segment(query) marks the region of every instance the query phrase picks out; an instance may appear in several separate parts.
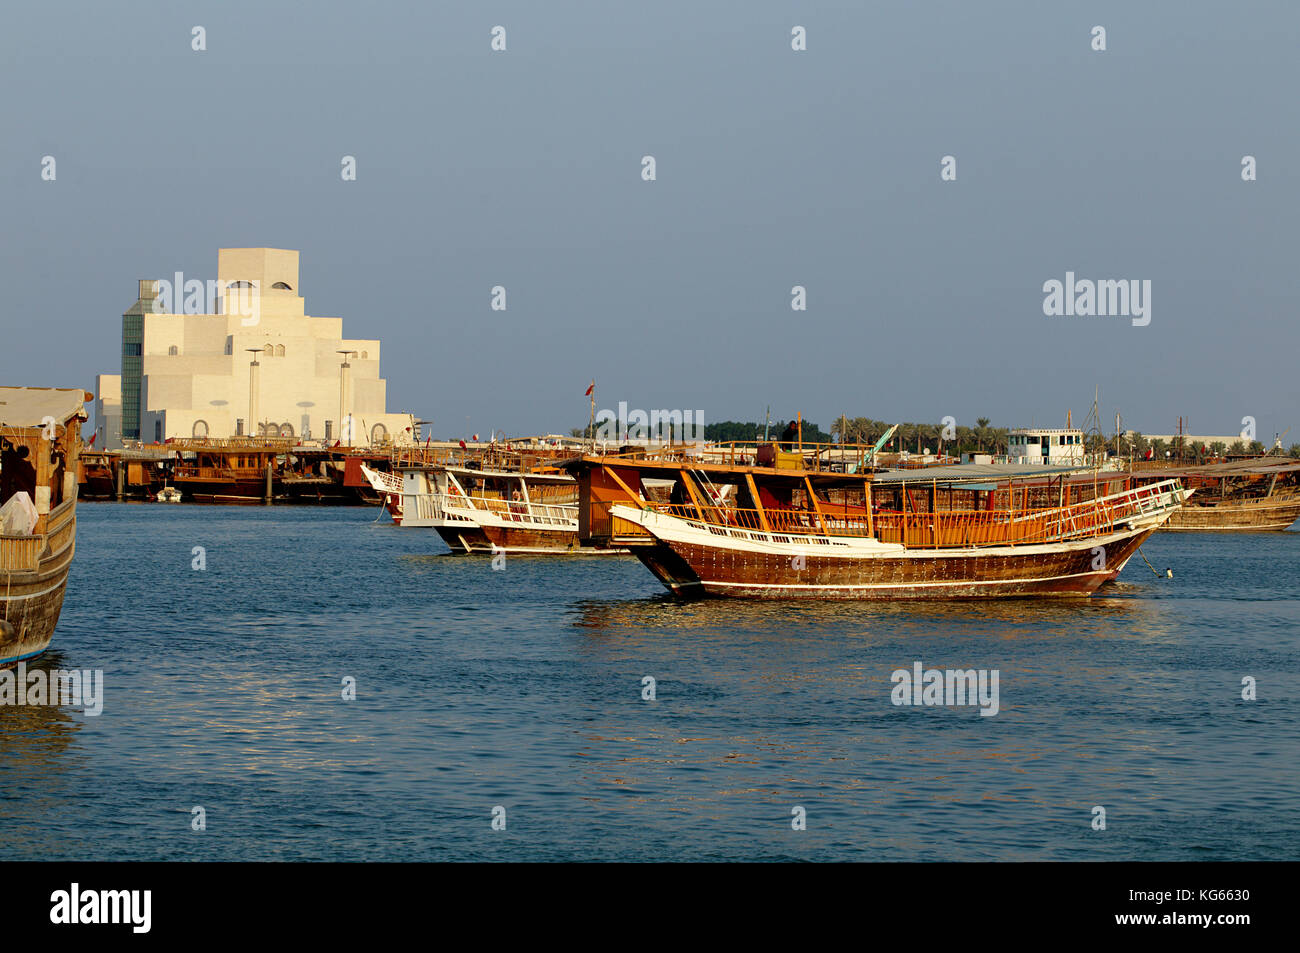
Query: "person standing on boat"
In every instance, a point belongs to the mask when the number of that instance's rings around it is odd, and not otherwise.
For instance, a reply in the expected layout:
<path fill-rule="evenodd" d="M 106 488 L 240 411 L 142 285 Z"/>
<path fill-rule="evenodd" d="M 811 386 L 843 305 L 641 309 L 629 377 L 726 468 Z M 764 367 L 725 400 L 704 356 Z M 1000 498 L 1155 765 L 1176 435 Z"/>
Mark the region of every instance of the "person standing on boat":
<path fill-rule="evenodd" d="M 796 420 L 792 420 L 785 426 L 780 439 L 783 450 L 790 451 L 794 449 L 794 444 L 798 437 L 798 425 Z"/>
<path fill-rule="evenodd" d="M 6 501 L 16 493 L 25 491 L 34 501 L 36 485 L 36 470 L 28 460 L 30 449 L 23 445 L 15 446 L 7 441 L 0 453 L 0 503 Z"/>

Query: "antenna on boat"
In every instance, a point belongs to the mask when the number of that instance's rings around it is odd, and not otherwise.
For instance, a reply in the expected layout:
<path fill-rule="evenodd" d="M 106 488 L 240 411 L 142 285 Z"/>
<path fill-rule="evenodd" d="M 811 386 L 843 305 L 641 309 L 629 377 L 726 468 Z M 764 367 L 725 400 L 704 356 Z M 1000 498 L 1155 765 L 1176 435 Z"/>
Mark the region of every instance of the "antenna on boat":
<path fill-rule="evenodd" d="M 1099 455 L 1104 452 L 1105 440 L 1100 421 L 1099 400 L 1099 387 L 1095 389 L 1093 403 L 1083 425 L 1085 444 L 1085 452 Z M 1095 459 L 1093 468 L 1097 469 L 1099 465 Z"/>
<path fill-rule="evenodd" d="M 767 405 L 764 437 L 764 442 L 769 441 L 770 423 L 770 405 Z"/>
<path fill-rule="evenodd" d="M 1093 474 L 1093 499 L 1098 498 L 1098 479 L 1106 444 L 1100 421 L 1099 402 L 1099 386 L 1095 386 L 1094 400 L 1083 425 L 1085 461 L 1090 454 L 1092 456 L 1091 467 Z M 1062 482 L 1066 478 L 1062 475 Z"/>

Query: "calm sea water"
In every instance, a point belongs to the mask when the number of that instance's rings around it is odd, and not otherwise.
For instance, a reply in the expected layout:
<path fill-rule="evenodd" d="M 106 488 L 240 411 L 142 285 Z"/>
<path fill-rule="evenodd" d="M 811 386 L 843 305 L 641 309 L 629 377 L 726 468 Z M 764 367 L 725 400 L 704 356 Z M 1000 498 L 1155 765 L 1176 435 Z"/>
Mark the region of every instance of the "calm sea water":
<path fill-rule="evenodd" d="M 1087 601 L 928 605 L 675 603 L 633 558 L 512 558 L 497 572 L 487 558 L 450 556 L 433 531 L 395 528 L 365 510 L 83 504 L 76 561 L 55 643 L 41 666 L 104 670 L 106 699 L 98 718 L 72 708 L 0 708 L 0 859 L 423 860 L 669 860 L 1296 859 L 1300 841 L 1300 533 L 1248 535 L 1158 534 L 1143 549 L 1161 576 L 1136 559 L 1105 594 Z M 998 670 L 1001 713 L 981 718 L 976 708 L 901 708 L 890 703 L 891 672 L 920 660 L 926 667 Z M 1258 701 L 1241 700 L 1242 677 L 1258 679 Z M 205 809 L 207 830 L 191 831 L 192 808 Z M 1105 807 L 1107 830 L 1092 830 L 1093 806 Z M 642 700 L 642 677 L 656 678 L 656 700 Z M 791 830 L 793 807 L 805 809 L 807 830 Z M 356 678 L 356 701 L 341 699 L 344 677 Z M 495 806 L 505 808 L 506 830 L 490 828 Z M 202 546 L 207 569 L 193 570 L 193 548 Z"/>

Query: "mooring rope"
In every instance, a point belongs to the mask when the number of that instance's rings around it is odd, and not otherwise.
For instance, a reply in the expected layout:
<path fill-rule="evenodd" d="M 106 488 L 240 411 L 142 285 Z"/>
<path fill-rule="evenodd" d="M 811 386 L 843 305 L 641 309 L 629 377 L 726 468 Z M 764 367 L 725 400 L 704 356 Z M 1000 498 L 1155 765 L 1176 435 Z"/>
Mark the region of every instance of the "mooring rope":
<path fill-rule="evenodd" d="M 1154 574 L 1158 577 L 1161 575 L 1152 565 L 1142 552 L 1140 546 L 1138 549 L 1138 554 L 1142 557 L 1144 561 Z M 1172 578 L 1172 570 L 1167 568 L 1165 576 L 1167 578 Z"/>

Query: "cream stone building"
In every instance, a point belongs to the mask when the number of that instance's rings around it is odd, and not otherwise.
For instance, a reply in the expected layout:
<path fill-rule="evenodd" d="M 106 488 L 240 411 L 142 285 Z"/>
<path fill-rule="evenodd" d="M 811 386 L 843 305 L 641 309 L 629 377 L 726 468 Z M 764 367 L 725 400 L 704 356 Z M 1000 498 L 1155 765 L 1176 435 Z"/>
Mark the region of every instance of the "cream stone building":
<path fill-rule="evenodd" d="M 97 429 L 108 448 L 137 440 L 146 443 L 181 437 L 281 436 L 353 446 L 411 442 L 419 437 L 412 413 L 391 414 L 386 411 L 386 381 L 379 376 L 380 341 L 344 338 L 341 318 L 308 316 L 299 289 L 299 251 L 268 248 L 219 249 L 216 281 L 140 280 L 138 301 L 123 315 L 122 374 L 98 377 Z"/>

